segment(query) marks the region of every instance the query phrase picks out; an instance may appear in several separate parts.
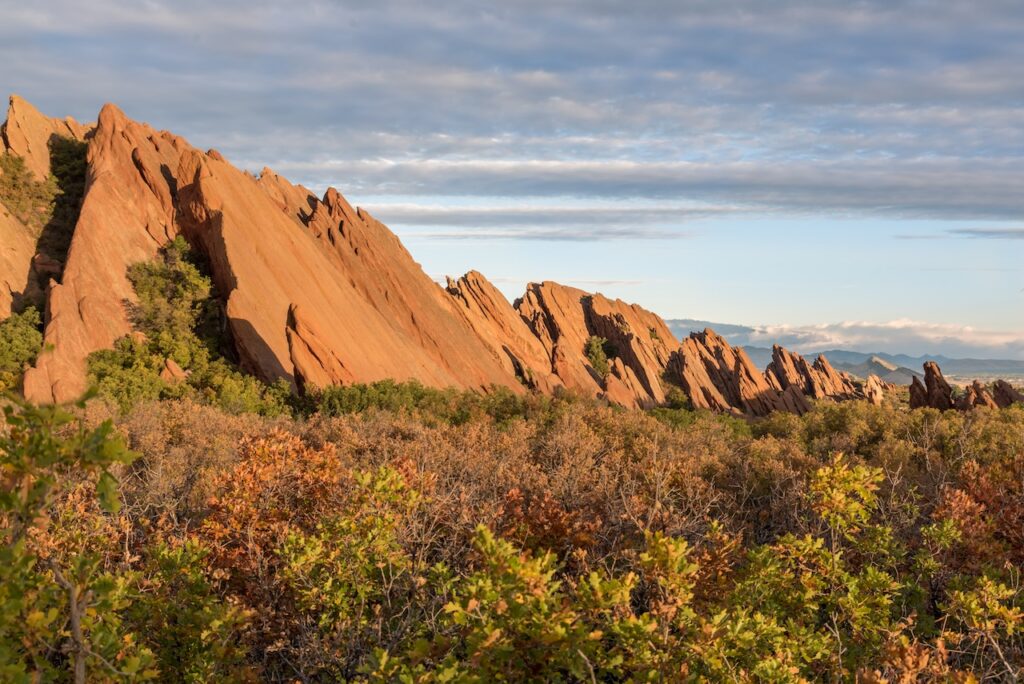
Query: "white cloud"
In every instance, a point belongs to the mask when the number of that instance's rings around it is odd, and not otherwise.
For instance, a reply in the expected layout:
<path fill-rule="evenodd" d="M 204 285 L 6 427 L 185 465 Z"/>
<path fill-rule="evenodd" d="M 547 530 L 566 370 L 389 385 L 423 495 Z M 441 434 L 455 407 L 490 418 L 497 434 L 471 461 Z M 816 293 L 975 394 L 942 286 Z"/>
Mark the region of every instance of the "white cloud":
<path fill-rule="evenodd" d="M 885 322 L 853 321 L 801 326 L 783 324 L 750 326 L 723 325 L 721 333 L 732 343 L 745 346 L 768 347 L 776 343 L 801 353 L 810 353 L 836 349 L 865 352 L 905 353 L 912 356 L 927 355 L 942 355 L 953 357 L 1024 360 L 1024 331 L 990 330 L 945 323 L 933 323 L 908 319 L 899 319 Z M 690 325 L 676 324 L 676 330 L 691 327 L 701 327 L 704 322 L 696 322 Z"/>

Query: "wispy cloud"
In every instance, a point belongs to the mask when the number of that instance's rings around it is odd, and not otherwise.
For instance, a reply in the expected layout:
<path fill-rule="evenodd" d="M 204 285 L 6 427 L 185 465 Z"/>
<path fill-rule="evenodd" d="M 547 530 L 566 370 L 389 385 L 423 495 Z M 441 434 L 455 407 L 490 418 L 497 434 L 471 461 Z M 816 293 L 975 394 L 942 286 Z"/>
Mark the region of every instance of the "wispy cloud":
<path fill-rule="evenodd" d="M 414 239 L 419 238 L 449 240 L 523 240 L 580 242 L 618 240 L 676 240 L 690 237 L 689 233 L 666 229 L 627 227 L 617 227 L 598 226 L 591 228 L 546 227 L 525 227 L 501 229 L 466 229 L 443 231 L 398 231 L 402 239 Z"/>
<path fill-rule="evenodd" d="M 1024 239 L 1024 227 L 1013 227 L 1011 228 L 973 228 L 955 229 L 950 231 L 952 234 L 964 237 L 986 239 L 1008 239 L 1019 240 Z"/>
<path fill-rule="evenodd" d="M 989 330 L 953 324 L 900 319 L 886 322 L 850 321 L 806 326 L 778 325 L 740 326 L 730 325 L 722 326 L 723 333 L 733 344 L 762 347 L 780 344 L 803 354 L 831 349 L 839 349 L 866 352 L 906 353 L 912 355 L 930 354 L 957 357 L 1003 359 L 1024 359 L 1024 330 Z M 680 332 L 685 328 L 700 327 L 703 322 L 679 322 L 673 327 Z"/>
<path fill-rule="evenodd" d="M 1024 5 L 1004 0 L 951 0 L 922 12 L 918 3 L 719 0 L 707 1 L 524 0 L 495 7 L 461 0 L 435 2 L 318 0 L 226 2 L 102 0 L 88 3 L 54 0 L 43 3 L 6 2 L 0 27 L 0 88 L 22 93 L 51 112 L 93 118 L 103 98 L 117 101 L 134 116 L 177 130 L 202 147 L 215 145 L 233 160 L 256 169 L 268 164 L 315 188 L 331 184 L 355 194 L 488 195 L 527 200 L 554 195 L 694 199 L 767 211 L 868 213 L 873 215 L 1016 219 L 1024 209 L 1019 189 L 1024 181 L 1024 41 Z"/>

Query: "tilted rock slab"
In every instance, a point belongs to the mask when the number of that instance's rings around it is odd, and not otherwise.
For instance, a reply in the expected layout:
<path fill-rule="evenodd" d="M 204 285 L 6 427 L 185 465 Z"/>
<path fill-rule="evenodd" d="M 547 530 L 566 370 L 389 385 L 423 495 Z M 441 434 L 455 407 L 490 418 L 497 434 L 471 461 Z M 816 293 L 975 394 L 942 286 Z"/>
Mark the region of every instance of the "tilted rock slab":
<path fill-rule="evenodd" d="M 284 379 L 299 386 L 370 382 L 383 379 L 418 380 L 430 386 L 481 389 L 498 384 L 524 390 L 465 322 L 453 312 L 441 288 L 426 276 L 392 233 L 364 212 L 357 212 L 333 189 L 320 201 L 305 200 L 312 210 L 305 226 L 296 210 L 297 192 L 274 193 L 281 183 L 259 180 L 235 168 L 218 154 L 202 155 L 194 151 L 184 157 L 179 171 L 181 223 L 187 237 L 207 254 L 220 296 L 225 297 L 228 322 L 242 367 L 268 382 Z"/>
<path fill-rule="evenodd" d="M 670 367 L 671 377 L 679 383 L 689 397 L 694 408 L 752 416 L 765 416 L 775 410 L 791 410 L 799 413 L 806 403 L 798 400 L 799 391 L 788 394 L 789 404 L 780 399 L 780 391 L 771 385 L 765 375 L 756 368 L 742 348 L 733 348 L 726 340 L 709 328 L 699 333 L 693 333 L 683 341 L 678 353 L 673 357 Z"/>
<path fill-rule="evenodd" d="M 550 364 L 550 369 L 566 387 L 585 395 L 602 396 L 625 406 L 648 407 L 664 402 L 666 394 L 662 376 L 679 343 L 661 318 L 639 306 L 552 282 L 528 284 L 526 294 L 515 303 L 515 308 L 541 343 Z M 615 352 L 609 361 L 610 373 L 603 379 L 587 357 L 585 351 L 588 340 L 595 336 L 606 339 Z"/>
<path fill-rule="evenodd" d="M 1024 403 L 1024 394 L 1017 390 L 1007 381 L 1001 379 L 996 381 L 993 386 L 993 399 L 1000 408 L 1006 408 L 1015 403 Z"/>
<path fill-rule="evenodd" d="M 528 387 L 549 394 L 564 384 L 552 370 L 551 358 L 541 341 L 499 290 L 479 272 L 470 271 L 456 281 L 448 277 L 446 291 L 453 301 L 455 310 L 459 312 L 476 333 L 498 356 L 506 370 L 516 376 Z"/>
<path fill-rule="evenodd" d="M 64 119 L 50 118 L 42 114 L 32 105 L 16 95 L 10 95 L 7 119 L 0 129 L 0 142 L 7 153 L 13 154 L 24 159 L 27 169 L 40 181 L 46 180 L 50 174 L 51 168 L 50 143 L 54 136 L 84 141 L 92 129 L 92 125 L 82 124 L 70 117 Z"/>
<path fill-rule="evenodd" d="M 848 374 L 837 372 L 823 355 L 819 355 L 813 364 L 809 364 L 805 358 L 778 345 L 773 345 L 773 358 L 766 371 L 766 376 L 770 384 L 781 392 L 792 386 L 797 387 L 802 395 L 815 399 L 851 400 L 864 396 Z"/>
<path fill-rule="evenodd" d="M 32 263 L 36 248 L 36 240 L 29 229 L 10 213 L 4 205 L 0 202 L 0 321 L 6 319 L 19 307 L 26 296 L 31 297 L 35 291 L 35 280 L 33 272 Z"/>
<path fill-rule="evenodd" d="M 986 387 L 980 381 L 976 380 L 969 386 L 968 386 L 965 393 L 956 403 L 956 407 L 960 410 L 968 410 L 981 407 L 985 408 L 998 409 L 999 407 Z"/>
<path fill-rule="evenodd" d="M 183 152 L 192 150 L 184 140 L 128 119 L 117 107 L 107 104 L 100 113 L 95 132 L 89 142 L 86 190 L 61 283 L 50 286 L 44 340 L 49 349 L 39 356 L 36 367 L 27 371 L 23 385 L 26 398 L 37 403 L 65 402 L 77 399 L 86 389 L 86 357 L 94 351 L 111 347 L 115 340 L 131 332 L 126 303 L 137 299 L 126 272 L 131 264 L 154 259 L 159 249 L 175 237 L 175 199 L 178 183 L 173 176 Z"/>

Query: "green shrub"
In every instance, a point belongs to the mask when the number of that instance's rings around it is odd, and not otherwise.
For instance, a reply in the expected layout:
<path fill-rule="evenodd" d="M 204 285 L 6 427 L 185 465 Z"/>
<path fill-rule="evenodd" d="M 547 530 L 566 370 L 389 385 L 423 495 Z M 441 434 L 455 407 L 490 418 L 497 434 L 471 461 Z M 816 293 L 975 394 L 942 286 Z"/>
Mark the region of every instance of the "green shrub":
<path fill-rule="evenodd" d="M 127 450 L 109 421 L 92 430 L 74 422 L 71 415 L 59 407 L 34 408 L 20 403 L 4 408 L 5 424 L 0 430 L 0 472 L 4 473 L 0 496 L 0 632 L 0 680 L 11 682 L 67 680 L 73 671 L 76 681 L 86 681 L 90 672 L 94 682 L 116 679 L 146 680 L 154 676 L 152 651 L 140 645 L 124 623 L 124 610 L 132 594 L 132 574 L 114 574 L 105 569 L 103 554 L 92 549 L 88 527 L 61 519 L 51 521 L 57 497 L 73 489 L 79 476 L 94 479 L 98 502 L 106 514 L 119 510 L 118 484 L 110 469 L 117 464 L 130 463 L 136 456 Z M 71 515 L 80 519 L 88 507 L 84 504 Z M 101 524 L 102 516 L 92 520 Z"/>
<path fill-rule="evenodd" d="M 9 154 L 0 154 L 0 201 L 38 238 L 37 251 L 61 264 L 65 261 L 79 213 L 86 182 L 87 163 L 86 159 L 87 143 L 55 136 L 49 143 L 51 168 L 51 175 L 44 181 L 36 180 L 26 166 L 22 158 Z"/>
<path fill-rule="evenodd" d="M 56 179 L 52 178 L 42 182 L 36 180 L 22 158 L 11 154 L 0 153 L 0 201 L 22 223 L 28 227 L 38 236 L 42 233 L 43 228 L 52 216 L 58 191 Z"/>
<path fill-rule="evenodd" d="M 324 416 L 336 416 L 378 411 L 412 415 L 432 422 L 461 425 L 475 418 L 488 417 L 500 424 L 546 410 L 550 403 L 549 399 L 533 395 L 518 395 L 506 387 L 494 386 L 485 394 L 472 391 L 461 391 L 453 388 L 443 389 L 430 388 L 417 381 L 397 382 L 389 379 L 368 384 L 357 384 L 325 388 L 311 398 L 310 403 L 312 410 Z"/>
<path fill-rule="evenodd" d="M 33 363 L 42 346 L 43 337 L 40 331 L 41 322 L 39 313 L 34 307 L 30 307 L 19 313 L 15 313 L 0 323 L 0 393 L 16 390 L 26 366 Z"/>
<path fill-rule="evenodd" d="M 607 340 L 597 336 L 592 336 L 587 340 L 584 351 L 594 371 L 603 379 L 607 378 L 610 373 L 610 368 L 608 354 L 606 350 Z"/>
<path fill-rule="evenodd" d="M 101 395 L 112 399 L 125 411 L 140 401 L 189 397 L 209 403 L 232 413 L 252 412 L 273 416 L 287 411 L 289 389 L 280 385 L 268 386 L 251 376 L 242 373 L 220 354 L 220 310 L 209 277 L 202 272 L 190 248 L 183 238 L 179 237 L 162 249 L 159 258 L 151 262 L 131 265 L 128 275 L 139 298 L 130 308 L 131 321 L 141 335 L 128 336 L 117 341 L 113 349 L 94 352 L 89 358 L 90 379 Z M 169 359 L 187 373 L 185 380 L 165 381 L 160 375 Z"/>

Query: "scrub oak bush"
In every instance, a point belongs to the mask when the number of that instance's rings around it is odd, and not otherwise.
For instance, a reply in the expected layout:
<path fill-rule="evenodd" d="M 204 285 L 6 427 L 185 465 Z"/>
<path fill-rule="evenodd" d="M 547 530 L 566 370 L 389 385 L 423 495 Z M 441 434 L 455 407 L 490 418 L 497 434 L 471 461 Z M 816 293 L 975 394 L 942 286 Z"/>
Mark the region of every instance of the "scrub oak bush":
<path fill-rule="evenodd" d="M 158 260 L 135 264 L 129 268 L 128 275 L 138 299 L 130 305 L 130 316 L 136 333 L 119 339 L 113 349 L 94 352 L 89 358 L 90 381 L 102 395 L 113 401 L 123 410 L 145 400 L 190 397 L 234 413 L 251 412 L 273 415 L 286 411 L 290 389 L 285 385 L 268 386 L 251 376 L 242 373 L 219 351 L 224 346 L 219 334 L 223 326 L 219 303 L 213 294 L 211 281 L 197 265 L 196 258 L 183 238 L 179 237 L 162 249 Z M 186 377 L 165 379 L 162 374 L 169 360 L 185 372 Z"/>
<path fill-rule="evenodd" d="M 693 411 L 681 422 L 573 398 L 491 398 L 392 384 L 336 390 L 334 409 L 306 407 L 298 417 L 230 413 L 190 398 L 143 402 L 113 414 L 103 440 L 122 435 L 139 458 L 105 467 L 72 460 L 59 468 L 25 535 L 34 574 L 2 586 L 19 588 L 16 617 L 0 630 L 0 649 L 28 678 L 73 679 L 76 653 L 85 653 L 89 680 L 236 681 L 561 682 L 768 681 L 958 682 L 1019 680 L 1024 659 L 1020 573 L 1024 511 L 1024 409 L 939 413 L 853 403 L 818 406 L 805 416 L 778 416 L 740 428 L 733 420 Z M 79 649 L 65 619 L 68 591 L 48 585 L 51 557 L 60 569 L 90 558 L 80 579 L 103 622 L 86 625 Z M 33 430 L 59 443 L 78 435 L 71 422 L 46 430 L 37 421 Z M 104 510 L 94 493 L 100 481 L 120 510 Z M 10 477 L 5 469 L 4 492 L 23 491 Z M 100 430 L 101 410 L 82 413 Z"/>

